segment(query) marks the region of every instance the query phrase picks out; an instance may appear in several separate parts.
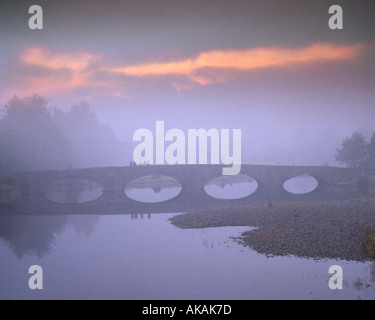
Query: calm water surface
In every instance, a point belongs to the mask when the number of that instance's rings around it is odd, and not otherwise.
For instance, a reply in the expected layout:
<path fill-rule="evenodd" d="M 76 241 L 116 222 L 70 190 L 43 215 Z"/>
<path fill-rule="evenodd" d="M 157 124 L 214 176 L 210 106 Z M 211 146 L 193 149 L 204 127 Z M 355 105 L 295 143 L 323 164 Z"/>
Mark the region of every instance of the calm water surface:
<path fill-rule="evenodd" d="M 291 257 L 267 257 L 239 245 L 229 237 L 238 236 L 250 227 L 234 227 L 182 230 L 171 225 L 167 220 L 175 214 L 157 214 L 153 215 L 26 217 L 1 217 L 0 226 L 1 243 L 0 250 L 0 299 L 204 299 L 375 299 L 375 268 L 373 262 L 362 263 L 327 260 L 316 261 Z M 40 265 L 44 272 L 44 290 L 32 291 L 28 288 L 28 268 L 35 264 Z M 340 265 L 344 272 L 344 290 L 331 290 L 328 286 L 328 269 L 333 264 Z"/>
<path fill-rule="evenodd" d="M 182 191 L 182 187 L 178 181 L 173 178 L 167 176 L 159 175 L 152 175 L 141 177 L 130 182 L 127 186 L 124 191 L 127 197 L 136 201 L 141 202 L 150 203 L 154 203 L 163 202 L 174 198 Z"/>
<path fill-rule="evenodd" d="M 244 175 L 239 174 L 235 176 L 222 176 L 215 178 L 211 180 L 205 185 L 204 189 L 206 193 L 210 196 L 214 198 L 221 199 L 238 199 L 246 197 L 252 195 L 256 191 L 258 187 L 258 183 L 251 177 Z"/>

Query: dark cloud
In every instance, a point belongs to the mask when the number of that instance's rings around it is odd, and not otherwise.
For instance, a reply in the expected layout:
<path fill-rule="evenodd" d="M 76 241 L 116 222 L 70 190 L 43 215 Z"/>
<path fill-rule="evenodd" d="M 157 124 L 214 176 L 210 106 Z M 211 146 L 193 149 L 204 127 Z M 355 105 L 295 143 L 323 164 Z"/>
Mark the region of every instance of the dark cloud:
<path fill-rule="evenodd" d="M 37 3 L 42 6 L 44 11 L 45 29 L 40 32 L 31 32 L 27 26 L 29 15 L 26 10 L 34 1 L 1 1 L 1 39 L 13 42 L 15 36 L 22 42 L 30 42 L 36 45 L 49 44 L 60 49 L 84 48 L 91 51 L 120 51 L 134 59 L 139 55 L 143 58 L 148 55 L 153 55 L 176 50 L 191 53 L 213 49 L 242 48 L 265 46 L 303 46 L 316 42 L 324 42 L 349 43 L 365 41 L 373 41 L 375 36 L 373 20 L 375 13 L 375 2 L 368 0 L 337 0 L 334 4 L 342 5 L 344 12 L 344 30 L 333 31 L 328 28 L 328 8 L 333 4 L 324 0 L 305 1 L 295 0 L 205 0 L 201 1 L 165 0 L 101 1 L 97 0 L 83 1 L 51 1 L 41 0 Z"/>

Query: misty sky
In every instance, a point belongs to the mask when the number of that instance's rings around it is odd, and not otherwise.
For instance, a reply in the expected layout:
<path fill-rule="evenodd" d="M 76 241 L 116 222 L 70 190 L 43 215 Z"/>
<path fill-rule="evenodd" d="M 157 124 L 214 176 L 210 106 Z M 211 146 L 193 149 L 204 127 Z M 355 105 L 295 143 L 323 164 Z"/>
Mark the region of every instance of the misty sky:
<path fill-rule="evenodd" d="M 94 107 L 101 120 L 110 124 L 120 139 L 131 140 L 134 131 L 142 127 L 155 130 L 155 120 L 164 120 L 167 128 L 217 128 L 242 129 L 243 138 L 265 145 L 286 143 L 301 130 L 313 137 L 327 129 L 341 136 L 350 134 L 356 130 L 375 130 L 375 22 L 375 1 L 369 0 L 344 1 L 234 0 L 221 0 L 53 1 L 0 1 L 0 102 L 2 106 L 15 94 L 21 97 L 35 93 L 45 96 L 57 107 L 66 110 L 75 102 L 86 100 Z M 44 30 L 30 30 L 28 26 L 28 7 L 38 3 L 44 11 Z M 332 30 L 328 28 L 329 7 L 334 4 L 341 5 L 344 11 L 344 30 Z"/>

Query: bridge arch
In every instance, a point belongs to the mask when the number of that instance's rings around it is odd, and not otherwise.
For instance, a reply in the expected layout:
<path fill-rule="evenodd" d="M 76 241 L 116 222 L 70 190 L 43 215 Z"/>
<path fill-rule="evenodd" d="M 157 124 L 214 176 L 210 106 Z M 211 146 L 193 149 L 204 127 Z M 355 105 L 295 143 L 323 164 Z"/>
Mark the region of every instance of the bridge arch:
<path fill-rule="evenodd" d="M 358 194 L 352 181 L 360 174 L 359 170 L 343 168 L 325 167 L 274 166 L 242 165 L 240 174 L 246 175 L 256 180 L 258 187 L 254 193 L 244 198 L 236 199 L 216 199 L 208 196 L 203 187 L 209 180 L 222 175 L 222 165 L 155 165 L 153 166 L 121 167 L 110 167 L 55 171 L 37 171 L 11 174 L 2 179 L 14 188 L 20 191 L 20 196 L 12 202 L 6 203 L 0 203 L 0 214 L 123 214 L 169 212 L 185 212 L 190 210 L 260 203 L 292 201 L 311 201 L 356 198 Z M 182 190 L 176 197 L 167 201 L 158 203 L 141 203 L 126 197 L 124 191 L 128 182 L 145 175 L 164 175 L 174 178 L 181 184 Z M 103 195 L 97 199 L 87 203 L 69 204 L 62 205 L 50 202 L 43 195 L 43 189 L 48 185 L 57 181 L 65 181 L 68 180 L 84 180 L 91 181 L 103 187 Z M 287 179 L 307 173 L 318 181 L 318 187 L 309 194 L 293 195 L 284 190 L 283 184 Z"/>

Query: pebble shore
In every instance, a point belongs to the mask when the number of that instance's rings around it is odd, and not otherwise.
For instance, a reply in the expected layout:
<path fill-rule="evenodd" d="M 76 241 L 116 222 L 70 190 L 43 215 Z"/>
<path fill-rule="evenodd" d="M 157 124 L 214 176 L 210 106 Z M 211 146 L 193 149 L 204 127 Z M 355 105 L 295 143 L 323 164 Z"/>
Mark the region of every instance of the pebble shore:
<path fill-rule="evenodd" d="M 247 246 L 260 253 L 270 256 L 286 256 L 290 255 L 303 258 L 322 259 L 330 259 L 362 261 L 371 261 L 371 257 L 363 250 L 363 240 L 366 235 L 375 232 L 375 200 L 347 200 L 339 201 L 268 204 L 207 210 L 187 213 L 176 216 L 170 219 L 171 223 L 177 227 L 185 229 L 231 226 L 248 226 L 257 227 L 257 229 L 243 233 L 237 241 L 243 245 Z"/>

